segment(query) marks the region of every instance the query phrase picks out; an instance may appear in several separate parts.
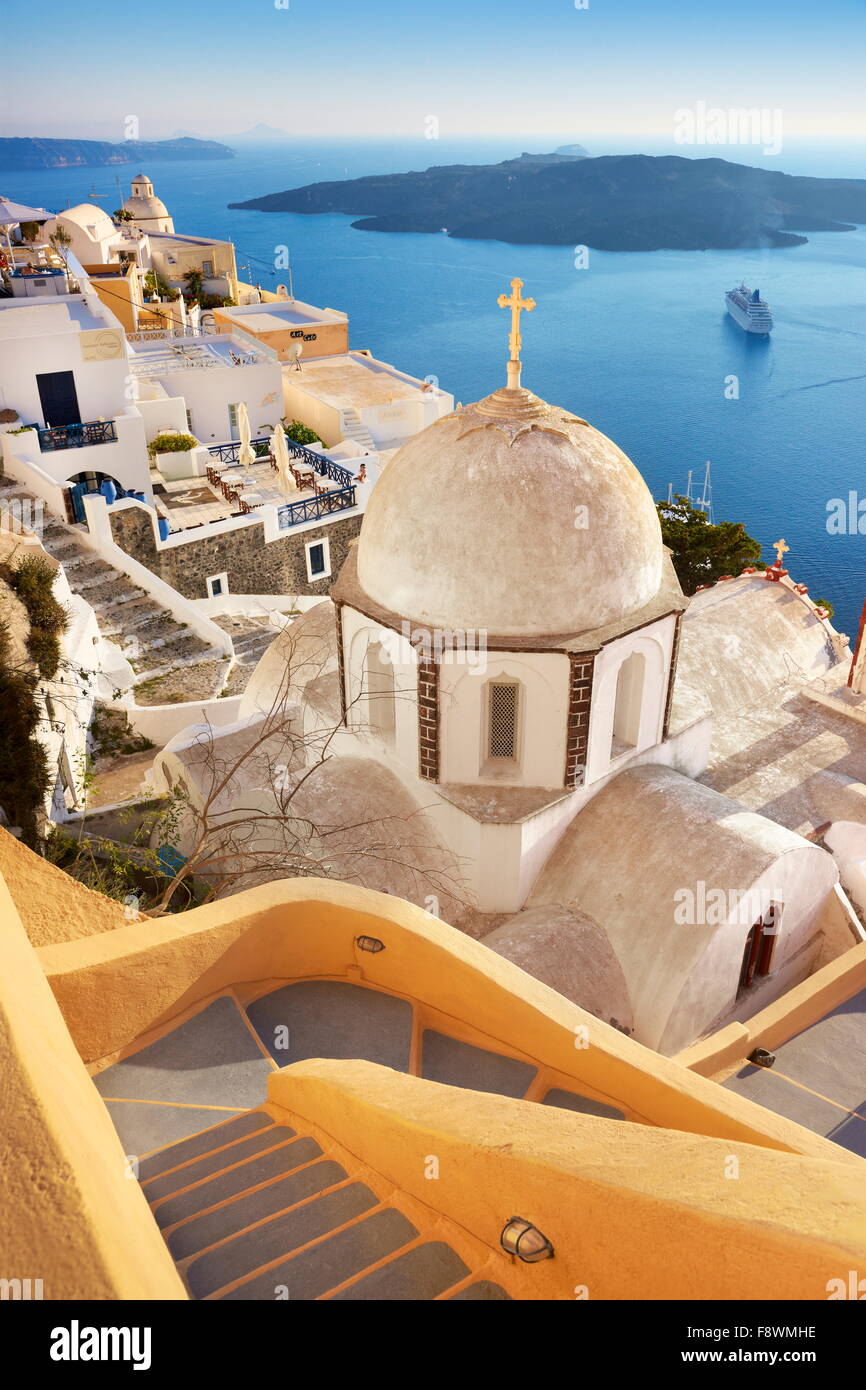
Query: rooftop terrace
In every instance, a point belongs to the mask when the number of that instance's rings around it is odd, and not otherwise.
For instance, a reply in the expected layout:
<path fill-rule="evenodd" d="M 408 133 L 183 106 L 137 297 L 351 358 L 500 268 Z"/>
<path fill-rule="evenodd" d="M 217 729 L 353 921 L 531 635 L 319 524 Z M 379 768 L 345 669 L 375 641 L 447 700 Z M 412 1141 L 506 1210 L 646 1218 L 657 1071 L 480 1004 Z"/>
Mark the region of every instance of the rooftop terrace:
<path fill-rule="evenodd" d="M 302 449 L 293 461 L 297 489 L 287 496 L 279 487 L 275 468 L 268 455 L 268 440 L 264 438 L 253 442 L 262 457 L 243 469 L 236 462 L 239 445 L 235 442 L 211 448 L 212 464 L 207 477 L 165 481 L 154 469 L 157 486 L 155 501 L 157 512 L 168 521 L 171 532 L 183 531 L 253 513 L 266 506 L 279 508 L 279 524 L 282 529 L 355 507 L 356 501 L 352 467 L 325 455 Z"/>
<path fill-rule="evenodd" d="M 295 299 L 282 302 L 226 307 L 220 310 L 220 316 L 235 321 L 240 326 L 259 332 L 279 331 L 288 327 L 332 323 L 345 323 L 348 316 L 344 313 L 331 309 L 324 309 Z"/>
<path fill-rule="evenodd" d="M 351 406 L 357 409 L 388 404 L 398 401 L 413 400 L 435 389 L 389 366 L 361 353 L 350 353 L 303 361 L 302 372 L 291 379 L 294 386 L 307 391 L 336 406 Z"/>
<path fill-rule="evenodd" d="M 262 364 L 276 362 L 276 354 L 265 345 L 258 343 L 244 335 L 223 335 L 207 337 L 197 337 L 171 343 L 164 340 L 158 340 L 152 343 L 136 343 L 130 365 L 132 373 L 137 376 L 158 376 L 178 370 L 204 370 Z"/>
<path fill-rule="evenodd" d="M 106 310 L 104 314 L 96 313 L 81 296 L 59 296 L 43 299 L 0 299 L 0 336 L 19 338 L 53 335 L 66 332 L 89 331 L 116 326 Z"/>

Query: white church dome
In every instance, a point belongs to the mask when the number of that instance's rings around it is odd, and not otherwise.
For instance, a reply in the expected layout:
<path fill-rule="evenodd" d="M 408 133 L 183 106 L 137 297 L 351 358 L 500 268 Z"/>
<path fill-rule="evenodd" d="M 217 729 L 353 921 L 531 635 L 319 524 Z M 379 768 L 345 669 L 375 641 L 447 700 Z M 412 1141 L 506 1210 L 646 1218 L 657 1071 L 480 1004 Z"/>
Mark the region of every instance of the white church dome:
<path fill-rule="evenodd" d="M 131 215 L 135 221 L 140 223 L 163 221 L 169 218 L 168 210 L 162 200 L 154 194 L 152 182 L 144 175 L 139 175 L 132 181 L 132 194 L 123 202 L 123 209 Z"/>
<path fill-rule="evenodd" d="M 478 403 L 459 409 L 421 432 L 398 450 L 372 492 L 362 526 L 357 552 L 359 585 L 373 602 L 413 622 L 443 629 L 484 629 L 492 635 L 532 637 L 587 632 L 636 613 L 656 595 L 662 582 L 664 553 L 660 525 L 652 497 L 638 469 L 613 442 L 581 419 L 519 387 L 505 387 Z"/>

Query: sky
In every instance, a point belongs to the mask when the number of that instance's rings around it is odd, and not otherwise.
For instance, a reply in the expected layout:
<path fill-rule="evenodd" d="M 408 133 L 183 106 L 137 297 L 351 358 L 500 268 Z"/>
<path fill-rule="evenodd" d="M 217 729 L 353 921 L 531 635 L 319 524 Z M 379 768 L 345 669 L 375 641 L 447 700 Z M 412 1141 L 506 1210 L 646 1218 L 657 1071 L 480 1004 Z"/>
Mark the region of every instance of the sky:
<path fill-rule="evenodd" d="M 577 140 L 641 134 L 666 138 L 678 112 L 702 101 L 713 107 L 768 107 L 783 112 L 786 135 L 838 141 L 866 138 L 866 0 L 440 0 L 183 0 L 155 0 L 123 10 L 114 0 L 41 0 L 37 24 L 28 6 L 13 5 L 4 20 L 4 74 L 0 134 L 123 140 L 134 116 L 140 139 L 164 139 L 180 131 L 208 136 L 230 135 L 263 121 L 301 139 L 422 134 L 435 117 L 440 136 L 570 133 Z"/>

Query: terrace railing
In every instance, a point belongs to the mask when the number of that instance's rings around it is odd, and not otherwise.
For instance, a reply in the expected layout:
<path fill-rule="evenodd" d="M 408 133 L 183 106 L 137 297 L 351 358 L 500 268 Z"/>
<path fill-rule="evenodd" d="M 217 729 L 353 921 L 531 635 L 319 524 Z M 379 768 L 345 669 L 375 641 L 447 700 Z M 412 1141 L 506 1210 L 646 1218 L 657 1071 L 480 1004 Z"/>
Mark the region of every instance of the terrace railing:
<path fill-rule="evenodd" d="M 208 447 L 208 451 L 211 456 L 225 463 L 237 463 L 239 459 L 240 447 L 240 441 L 232 441 Z M 269 454 L 270 442 L 267 436 L 252 440 L 251 444 L 256 458 L 266 458 Z"/>
<path fill-rule="evenodd" d="M 296 458 L 321 476 L 329 478 L 343 488 L 351 486 L 353 479 L 352 471 L 313 451 L 287 438 L 287 446 L 290 457 Z M 240 441 L 233 441 L 209 447 L 209 454 L 225 463 L 238 463 L 240 447 Z M 263 458 L 269 456 L 270 446 L 270 437 L 264 436 L 250 441 L 256 458 Z"/>
<path fill-rule="evenodd" d="M 314 497 L 282 506 L 277 509 L 279 529 L 285 529 L 307 522 L 319 520 L 323 517 L 356 506 L 355 486 L 348 486 L 328 492 L 321 493 Z"/>
<path fill-rule="evenodd" d="M 50 452 L 117 441 L 115 420 L 88 422 L 55 427 L 37 428 L 40 452 Z"/>

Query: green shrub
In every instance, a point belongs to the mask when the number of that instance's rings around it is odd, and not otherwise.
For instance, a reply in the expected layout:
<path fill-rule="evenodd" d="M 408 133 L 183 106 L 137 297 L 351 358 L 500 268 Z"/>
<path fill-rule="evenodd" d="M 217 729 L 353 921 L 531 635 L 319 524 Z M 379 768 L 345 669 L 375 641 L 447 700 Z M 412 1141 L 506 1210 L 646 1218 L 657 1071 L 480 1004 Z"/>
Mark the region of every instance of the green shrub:
<path fill-rule="evenodd" d="M 10 641 L 7 626 L 0 621 L 0 801 L 10 825 L 21 827 L 23 842 L 33 849 L 38 848 L 37 814 L 51 788 L 45 749 L 35 734 L 41 717 L 41 709 L 35 697 L 37 678 L 32 672 L 17 671 L 10 664 Z"/>
<path fill-rule="evenodd" d="M 52 593 L 56 571 L 44 556 L 32 556 L 24 559 L 15 570 L 8 574 L 8 582 L 27 610 L 30 626 L 27 641 L 28 649 L 43 679 L 52 679 L 56 673 L 61 658 L 60 637 L 68 625 L 68 614 Z"/>
<path fill-rule="evenodd" d="M 323 442 L 318 434 L 298 420 L 294 419 L 289 423 L 283 422 L 284 431 L 287 437 L 294 442 L 304 445 Z"/>
<path fill-rule="evenodd" d="M 195 449 L 198 445 L 198 441 L 191 435 L 184 433 L 163 432 L 157 435 L 148 446 L 148 453 L 152 458 L 158 453 L 180 452 Z"/>

